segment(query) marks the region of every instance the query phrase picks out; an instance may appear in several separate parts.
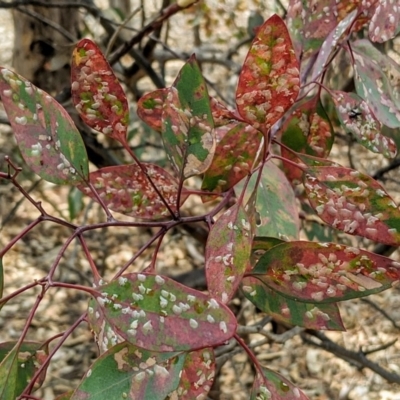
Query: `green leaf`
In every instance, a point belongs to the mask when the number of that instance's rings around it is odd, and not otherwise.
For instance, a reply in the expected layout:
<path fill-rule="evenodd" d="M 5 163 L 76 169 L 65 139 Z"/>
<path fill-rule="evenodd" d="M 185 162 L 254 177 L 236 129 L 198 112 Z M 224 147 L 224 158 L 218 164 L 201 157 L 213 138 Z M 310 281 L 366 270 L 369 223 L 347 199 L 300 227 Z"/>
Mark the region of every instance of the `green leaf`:
<path fill-rule="evenodd" d="M 251 172 L 261 141 L 261 136 L 258 131 L 253 128 L 249 125 L 244 123 L 234 122 L 227 126 L 228 131 L 221 136 L 216 148 L 215 154 L 210 167 L 205 173 L 202 185 L 202 190 L 207 190 L 216 193 L 221 193 L 226 191 L 231 188 L 242 179 Z M 219 127 L 218 131 L 223 131 Z"/>
<path fill-rule="evenodd" d="M 5 400 L 15 400 L 19 394 L 18 391 L 18 354 L 19 350 L 17 345 L 14 344 L 12 348 L 1 361 L 0 366 L 0 399 Z"/>
<path fill-rule="evenodd" d="M 93 330 L 98 331 L 106 322 L 111 326 L 103 336 L 102 349 L 108 349 L 109 343 L 113 345 L 117 343 L 120 337 L 134 344 L 151 351 L 189 351 L 220 344 L 231 338 L 236 330 L 237 323 L 235 317 L 229 309 L 217 300 L 203 293 L 182 285 L 164 276 L 140 273 L 125 275 L 99 288 L 100 292 L 96 299 L 91 301 L 89 307 L 89 320 Z"/>
<path fill-rule="evenodd" d="M 0 399 L 5 400 L 15 400 L 23 391 L 39 368 L 47 358 L 48 352 L 48 348 L 41 343 L 26 341 L 19 346 L 14 342 L 6 342 L 0 343 Z M 46 371 L 44 371 L 35 382 L 36 389 L 41 386 L 45 378 Z"/>
<path fill-rule="evenodd" d="M 251 254 L 251 266 L 253 267 L 258 261 L 260 257 L 273 247 L 279 244 L 284 243 L 284 241 L 274 237 L 264 237 L 256 236 L 253 240 Z"/>
<path fill-rule="evenodd" d="M 301 228 L 304 232 L 307 240 L 311 241 L 320 242 L 333 242 L 338 240 L 337 235 L 338 232 L 335 229 L 313 217 L 312 208 L 308 203 L 302 203 L 302 212 L 312 217 L 301 220 Z"/>
<path fill-rule="evenodd" d="M 289 243 L 285 243 L 275 246 L 261 257 L 249 276 L 256 278 L 272 289 L 284 296 L 293 300 L 313 303 L 317 305 L 361 297 L 380 292 L 389 288 L 400 280 L 400 264 L 390 259 L 367 251 L 352 247 L 331 243 L 322 243 L 295 241 Z"/>
<path fill-rule="evenodd" d="M 257 177 L 257 172 L 252 176 L 246 190 L 246 198 L 248 193 L 257 192 L 255 206 L 259 219 L 256 226 L 256 235 L 280 238 L 298 238 L 299 225 L 298 210 L 293 189 L 283 172 L 270 160 L 264 166 L 259 186 L 255 188 Z M 243 180 L 236 188 L 237 193 L 241 192 L 243 184 Z"/>
<path fill-rule="evenodd" d="M 66 392 L 56 397 L 55 400 L 70 400 L 73 394 L 73 391 L 69 391 L 67 392 Z"/>
<path fill-rule="evenodd" d="M 73 187 L 69 190 L 68 195 L 68 208 L 70 220 L 72 220 L 76 218 L 84 208 L 83 196 L 82 192 L 75 187 Z"/>
<path fill-rule="evenodd" d="M 78 184 L 88 178 L 88 160 L 85 147 L 80 134 L 66 110 L 54 99 L 42 90 L 36 87 L 19 75 L 5 68 L 0 68 L 0 95 L 22 155 L 31 170 L 47 181 L 58 184 Z"/>
<path fill-rule="evenodd" d="M 210 102 L 205 82 L 198 64 L 193 55 L 182 68 L 172 87 L 168 91 L 164 105 L 162 117 L 162 136 L 167 153 L 173 165 L 183 179 L 206 172 L 211 163 L 215 149 L 215 138 L 212 131 L 214 126 Z"/>
<path fill-rule="evenodd" d="M 127 342 L 123 342 L 114 346 L 95 361 L 72 396 L 70 400 L 86 400 L 123 399 L 164 400 L 171 391 L 175 390 L 179 382 L 182 369 L 186 357 L 185 353 L 178 354 L 165 352 L 157 353 L 151 352 L 135 346 Z"/>
<path fill-rule="evenodd" d="M 325 158 L 329 155 L 334 139 L 334 131 L 329 118 L 318 96 L 311 97 L 313 98 L 297 102 L 291 109 L 291 115 L 287 120 L 282 129 L 283 132 L 281 140 L 283 144 L 296 152 L 316 157 Z M 284 172 L 290 181 L 300 181 L 302 177 L 303 173 L 301 169 L 295 167 L 292 163 L 283 161 Z M 288 160 L 298 163 L 298 156 L 289 151 L 283 145 L 281 148 L 281 155 Z"/>
<path fill-rule="evenodd" d="M 328 116 L 318 96 L 315 96 L 310 99 L 296 103 L 292 110 L 292 114 L 283 127 L 282 142 L 293 150 L 299 153 L 304 153 L 316 157 L 324 158 L 328 156 L 332 147 L 334 138 L 334 131 Z"/>
<path fill-rule="evenodd" d="M 278 292 L 270 288 L 258 279 L 254 277 L 244 277 L 241 288 L 246 298 L 262 311 L 270 315 L 276 320 L 284 324 L 292 326 L 300 326 L 308 329 L 327 330 L 336 330 L 345 331 L 340 315 L 339 309 L 336 303 L 322 304 L 307 303 L 301 301 L 283 296 Z"/>

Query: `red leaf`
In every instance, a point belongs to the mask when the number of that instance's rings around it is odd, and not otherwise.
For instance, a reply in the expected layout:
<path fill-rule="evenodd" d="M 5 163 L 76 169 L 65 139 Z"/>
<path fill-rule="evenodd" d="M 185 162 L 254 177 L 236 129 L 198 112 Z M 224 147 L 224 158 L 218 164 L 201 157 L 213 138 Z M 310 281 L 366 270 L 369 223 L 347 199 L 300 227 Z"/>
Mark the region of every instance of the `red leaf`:
<path fill-rule="evenodd" d="M 252 240 L 252 232 L 251 225 L 246 214 L 238 203 L 221 215 L 210 231 L 206 246 L 206 274 L 209 293 L 224 303 L 228 303 L 235 293 L 245 272 L 248 267 Z"/>
<path fill-rule="evenodd" d="M 92 332 L 93 332 L 95 341 L 98 347 L 99 353 L 102 354 L 106 352 L 117 344 L 123 343 L 126 340 L 120 335 L 119 335 L 109 322 L 106 319 L 104 314 L 98 311 L 94 312 L 94 308 L 90 306 L 89 308 L 88 319 Z"/>
<path fill-rule="evenodd" d="M 105 204 L 109 209 L 123 214 L 138 218 L 146 219 L 163 218 L 168 217 L 170 214 L 160 196 L 161 195 L 174 213 L 177 209 L 178 189 L 178 185 L 175 179 L 166 171 L 157 165 L 142 163 L 142 168 L 144 168 L 147 174 L 146 175 L 137 164 L 114 166 L 102 168 L 97 171 L 90 173 L 90 181 Z M 81 185 L 78 188 L 90 197 L 96 201 L 96 198 L 89 187 Z M 182 204 L 188 196 L 182 192 L 180 199 Z M 158 194 L 150 183 L 149 177 L 157 188 L 159 193 Z"/>
<path fill-rule="evenodd" d="M 101 51 L 95 43 L 88 39 L 82 39 L 77 45 L 73 53 L 71 67 L 72 93 L 72 99 L 75 106 L 80 115 L 87 125 L 94 129 L 125 144 L 129 117 L 129 112 L 128 103 L 124 92 L 119 82 Z"/>
<path fill-rule="evenodd" d="M 142 96 L 139 100 L 137 104 L 137 113 L 140 118 L 150 127 L 155 130 L 161 132 L 162 128 L 162 115 L 163 107 L 167 94 L 168 89 L 162 88 L 151 92 Z"/>
<path fill-rule="evenodd" d="M 318 312 L 317 304 L 335 302 L 365 296 L 383 291 L 398 283 L 400 279 L 400 264 L 388 258 L 360 249 L 332 243 L 322 243 L 294 241 L 289 243 L 284 243 L 276 246 L 262 256 L 256 266 L 251 272 L 251 276 L 260 280 L 273 289 L 290 298 L 315 303 Z M 313 319 L 313 315 L 305 315 Z"/>
<path fill-rule="evenodd" d="M 251 276 L 247 276 L 243 278 L 241 288 L 245 296 L 249 300 L 261 310 L 271 316 L 276 320 L 284 324 L 301 326 L 306 328 L 313 329 L 340 330 L 345 331 L 337 303 L 319 304 L 317 309 L 315 309 L 315 304 L 303 302 L 284 296 L 267 286 L 261 281 Z M 278 239 L 263 237 L 255 237 L 253 242 L 251 262 L 254 266 L 265 253 L 275 246 L 284 242 Z M 308 317 L 312 314 L 312 318 Z"/>
<path fill-rule="evenodd" d="M 182 370 L 181 379 L 178 387 L 174 392 L 169 395 L 169 399 L 190 400 L 204 398 L 210 390 L 215 376 L 215 358 L 213 348 L 204 349 L 188 353 Z"/>
<path fill-rule="evenodd" d="M 304 178 L 304 184 L 311 206 L 315 209 L 322 220 L 336 228 L 350 234 L 359 235 L 377 242 L 398 246 L 400 242 L 400 211 L 393 200 L 379 183 L 367 175 L 362 174 L 357 171 L 342 167 L 322 166 L 308 168 Z"/>
<path fill-rule="evenodd" d="M 226 106 L 213 97 L 210 97 L 210 104 L 215 127 L 219 127 L 224 126 L 228 124 L 233 120 L 231 119 L 236 119 L 236 117 L 233 112 L 234 111 L 229 110 Z"/>
<path fill-rule="evenodd" d="M 270 18 L 260 27 L 249 51 L 240 74 L 236 97 L 236 101 L 239 113 L 244 119 L 255 128 L 267 133 L 271 126 L 282 117 L 294 102 L 299 92 L 299 67 L 286 26 L 279 16 L 275 15 Z"/>

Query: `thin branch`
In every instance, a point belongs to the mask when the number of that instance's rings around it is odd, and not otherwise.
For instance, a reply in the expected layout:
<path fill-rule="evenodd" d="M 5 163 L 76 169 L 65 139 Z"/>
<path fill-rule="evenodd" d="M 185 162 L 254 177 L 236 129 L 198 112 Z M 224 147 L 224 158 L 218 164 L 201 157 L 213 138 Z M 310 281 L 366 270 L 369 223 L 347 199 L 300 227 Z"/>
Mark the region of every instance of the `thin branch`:
<path fill-rule="evenodd" d="M 52 28 L 58 32 L 68 40 L 73 43 L 77 41 L 77 38 L 72 35 L 66 30 L 58 24 L 53 22 L 53 21 L 43 16 L 43 15 L 32 10 L 30 10 L 24 7 L 15 7 L 16 10 L 29 16 Z"/>
<path fill-rule="evenodd" d="M 29 6 L 27 5 L 35 6 L 39 6 L 47 8 L 84 8 L 90 10 L 94 12 L 98 11 L 98 8 L 90 1 L 69 1 L 53 3 L 47 1 L 33 0 L 28 1 L 24 0 L 17 0 L 13 1 L 0 1 L 0 8 L 10 9 L 11 8 L 16 8 L 20 6 Z"/>
<path fill-rule="evenodd" d="M 361 301 L 362 301 L 369 305 L 384 316 L 385 318 L 389 320 L 396 329 L 400 329 L 400 325 L 383 309 L 379 307 L 379 306 L 369 299 L 367 298 L 362 298 Z"/>
<path fill-rule="evenodd" d="M 128 49 L 127 53 L 134 59 L 134 65 L 137 69 L 136 71 L 132 71 L 124 69 L 124 76 L 132 76 L 140 69 L 142 69 L 152 81 L 156 87 L 161 88 L 165 87 L 164 81 L 155 71 L 152 67 L 150 62 L 147 60 L 146 55 L 132 47 Z M 140 8 L 135 9 L 132 13 L 122 24 L 118 24 L 116 29 L 113 27 L 117 24 L 104 17 L 103 12 L 99 8 L 93 16 L 99 19 L 102 26 L 110 37 L 110 40 L 105 54 L 108 59 L 109 50 L 110 51 L 115 42 L 116 46 L 121 46 L 126 42 L 119 36 L 121 29 L 127 29 L 126 23 Z M 112 64 L 118 61 L 120 59 L 117 59 L 113 62 L 109 62 Z M 134 32 L 139 32 L 136 28 Z"/>
<path fill-rule="evenodd" d="M 392 160 L 390 164 L 378 170 L 374 173 L 372 177 L 377 180 L 381 180 L 384 179 L 384 175 L 388 172 L 397 168 L 400 166 L 400 158 L 395 158 L 397 159 Z"/>
<path fill-rule="evenodd" d="M 385 244 L 379 243 L 374 247 L 373 251 L 375 254 L 382 255 L 388 257 L 395 252 L 398 248 L 397 246 L 392 246 Z"/>
<path fill-rule="evenodd" d="M 233 56 L 234 55 L 238 52 L 241 47 L 245 45 L 250 44 L 254 38 L 250 36 L 248 36 L 233 45 L 226 53 L 226 58 L 227 60 L 231 60 Z"/>
<path fill-rule="evenodd" d="M 394 339 L 389 342 L 368 350 L 364 350 L 363 353 L 366 355 L 372 354 L 380 351 L 385 350 L 394 345 L 397 341 L 397 339 Z"/>
<path fill-rule="evenodd" d="M 210 51 L 204 50 L 201 47 L 196 49 L 196 58 L 198 62 L 202 63 L 206 63 L 215 64 L 223 66 L 229 70 L 239 71 L 240 67 L 238 64 L 231 60 L 224 58 L 218 57 L 217 54 L 219 50 Z M 155 52 L 155 59 L 159 62 L 163 63 L 168 61 L 177 59 L 186 61 L 190 57 L 190 53 L 174 51 L 170 49 L 163 43 L 161 43 L 167 51 L 159 50 Z M 152 38 L 152 36 L 149 37 Z"/>
<path fill-rule="evenodd" d="M 298 335 L 304 331 L 305 329 L 297 326 L 292 328 L 293 329 L 288 330 L 281 334 L 275 334 L 266 330 L 259 324 L 257 324 L 250 326 L 238 326 L 237 333 L 241 335 L 250 334 L 259 334 L 264 336 L 272 341 L 276 343 L 284 343 L 290 339 Z"/>
<path fill-rule="evenodd" d="M 283 14 L 282 18 L 285 19 L 287 14 L 287 8 L 283 5 L 282 1 L 278 0 L 276 0 L 277 5 L 280 7 L 283 13 Z"/>
<path fill-rule="evenodd" d="M 0 223 L 0 232 L 1 232 L 5 225 L 15 217 L 16 212 L 22 203 L 26 200 L 26 196 L 22 196 L 15 204 L 13 207 L 7 214 Z M 41 178 L 37 180 L 26 190 L 28 192 L 26 193 L 30 193 L 34 190 L 35 190 L 42 180 Z"/>
<path fill-rule="evenodd" d="M 163 62 L 170 60 L 179 59 L 185 62 L 190 56 L 189 54 L 182 52 L 179 53 L 171 48 L 164 42 L 159 39 L 154 37 L 153 35 L 149 35 L 150 38 L 155 41 L 163 47 L 166 52 L 162 53 L 155 53 L 157 54 L 155 58 L 163 65 Z M 196 57 L 198 61 L 219 64 L 239 72 L 240 68 L 237 64 L 232 61 L 227 60 L 227 61 L 217 59 L 211 55 L 211 58 L 207 58 L 203 53 L 203 51 L 199 51 L 198 54 L 196 52 Z M 204 79 L 209 86 L 213 88 L 216 93 L 225 103 L 229 104 L 229 102 L 208 78 L 204 76 Z M 169 59 L 167 55 L 163 58 L 162 54 L 165 54 L 169 53 L 172 55 Z"/>
<path fill-rule="evenodd" d="M 361 368 L 368 368 L 382 377 L 390 383 L 400 383 L 400 375 L 388 371 L 366 357 L 364 351 L 356 351 L 349 350 L 331 341 L 324 333 L 313 330 L 306 330 L 300 334 L 301 337 L 304 343 L 310 344 L 323 349 L 348 362 Z M 319 340 L 317 341 L 311 337 L 315 337 Z"/>
<path fill-rule="evenodd" d="M 112 66 L 115 63 L 123 56 L 128 53 L 131 48 L 136 44 L 140 43 L 143 38 L 162 26 L 164 22 L 170 18 L 177 13 L 188 7 L 194 5 L 192 4 L 185 7 L 181 7 L 174 3 L 163 10 L 139 32 L 128 41 L 121 45 L 110 57 L 109 61 Z"/>
<path fill-rule="evenodd" d="M 141 9 L 141 7 L 137 7 L 137 8 L 133 10 L 129 16 L 120 24 L 111 37 L 107 46 L 107 48 L 104 54 L 106 58 L 107 58 L 119 35 L 121 31 L 125 28 L 127 24 Z"/>
<path fill-rule="evenodd" d="M 35 0 L 29 1 L 21 0 L 19 1 L 12 1 L 10 2 L 0 1 L 0 8 L 8 9 L 15 8 L 22 6 L 37 6 L 47 8 L 81 8 L 87 10 L 94 18 L 98 18 L 102 22 L 107 22 L 112 25 L 119 26 L 119 23 L 108 18 L 104 16 L 101 10 L 94 4 L 92 0 L 86 1 L 71 1 L 60 2 L 54 3 L 46 1 Z M 126 27 L 125 25 L 124 29 L 132 31 L 137 33 L 138 30 L 132 27 Z"/>

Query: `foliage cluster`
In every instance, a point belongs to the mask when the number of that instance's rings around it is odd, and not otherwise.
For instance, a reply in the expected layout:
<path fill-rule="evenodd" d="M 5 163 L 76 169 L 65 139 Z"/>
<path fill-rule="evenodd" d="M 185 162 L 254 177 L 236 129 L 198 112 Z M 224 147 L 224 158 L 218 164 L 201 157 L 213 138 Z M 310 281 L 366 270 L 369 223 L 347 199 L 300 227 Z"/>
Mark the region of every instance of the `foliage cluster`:
<path fill-rule="evenodd" d="M 195 55 L 190 57 L 171 86 L 144 95 L 137 104 L 138 116 L 150 127 L 160 133 L 171 168 L 139 161 L 128 142 L 129 108 L 125 93 L 100 49 L 89 38 L 79 41 L 72 55 L 72 101 L 87 126 L 119 142 L 132 158 L 133 164 L 105 167 L 91 173 L 84 143 L 69 114 L 52 97 L 9 69 L 0 68 L 0 94 L 23 158 L 30 169 L 51 183 L 74 186 L 101 205 L 106 220 L 93 225 L 77 225 L 52 216 L 17 183 L 20 169 L 7 157 L 8 170 L 0 172 L 0 178 L 11 181 L 39 211 L 39 216 L 0 252 L 1 281 L 0 296 L 3 292 L 3 258 L 10 248 L 41 222 L 50 221 L 72 230 L 45 277 L 1 298 L 1 308 L 20 293 L 40 285 L 42 289 L 18 342 L 3 343 L 0 368 L 0 399 L 35 398 L 31 393 L 45 380 L 47 366 L 58 349 L 80 323 L 87 322 L 101 353 L 76 388 L 59 399 L 139 398 L 144 399 L 204 399 L 212 386 L 216 370 L 215 349 L 232 339 L 237 341 L 253 362 L 256 373 L 250 399 L 307 399 L 306 395 L 285 378 L 261 365 L 239 332 L 237 319 L 228 305 L 239 292 L 261 310 L 286 325 L 319 330 L 344 330 L 337 302 L 365 296 L 388 289 L 399 282 L 400 262 L 359 248 L 336 243 L 299 240 L 300 228 L 299 211 L 311 207 L 326 226 L 391 246 L 400 245 L 400 209 L 381 184 L 372 177 L 327 159 L 334 141 L 335 123 L 339 124 L 367 149 L 393 159 L 396 154 L 396 140 L 382 134 L 382 127 L 400 128 L 400 103 L 393 81 L 399 76 L 400 67 L 370 42 L 384 42 L 395 36 L 400 9 L 388 2 L 364 6 L 362 2 L 315 2 L 307 7 L 300 1 L 290 1 L 286 23 L 276 14 L 259 26 L 240 73 L 236 94 L 236 110 L 231 110 L 210 95 Z M 208 223 L 209 234 L 205 250 L 206 293 L 190 288 L 157 273 L 157 251 L 167 232 L 176 226 L 200 221 Z M 114 226 L 145 226 L 157 229 L 151 240 L 108 283 L 101 277 L 85 241 L 84 232 Z M 87 311 L 60 337 L 42 344 L 24 340 L 41 300 L 51 288 L 78 289 L 90 295 Z M 54 279 L 62 255 L 76 238 L 80 243 L 92 269 L 93 288 Z M 326 87 L 325 77 L 334 59 L 345 52 L 354 71 L 354 91 L 345 92 Z M 197 196 L 205 203 L 212 202 L 212 210 L 201 215 L 185 216 L 181 211 L 189 196 Z M 142 252 L 155 244 L 152 264 L 138 273 L 126 272 Z M 357 31 L 368 29 L 370 39 L 355 40 Z M 190 177 L 200 177 L 201 187 L 187 185 Z M 132 222 L 118 221 L 117 213 L 132 217 Z"/>

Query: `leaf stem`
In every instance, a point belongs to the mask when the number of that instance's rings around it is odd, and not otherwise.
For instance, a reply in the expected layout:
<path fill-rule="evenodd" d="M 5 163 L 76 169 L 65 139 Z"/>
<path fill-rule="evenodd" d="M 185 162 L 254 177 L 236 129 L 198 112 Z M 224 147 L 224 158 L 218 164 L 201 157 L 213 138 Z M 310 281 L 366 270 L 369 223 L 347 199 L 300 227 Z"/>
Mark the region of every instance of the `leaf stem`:
<path fill-rule="evenodd" d="M 263 378 L 266 382 L 266 379 L 263 374 L 262 367 L 258 360 L 254 354 L 241 337 L 236 333 L 235 332 L 234 337 L 235 339 L 238 343 L 245 351 L 248 355 L 250 359 L 259 373 Z"/>

